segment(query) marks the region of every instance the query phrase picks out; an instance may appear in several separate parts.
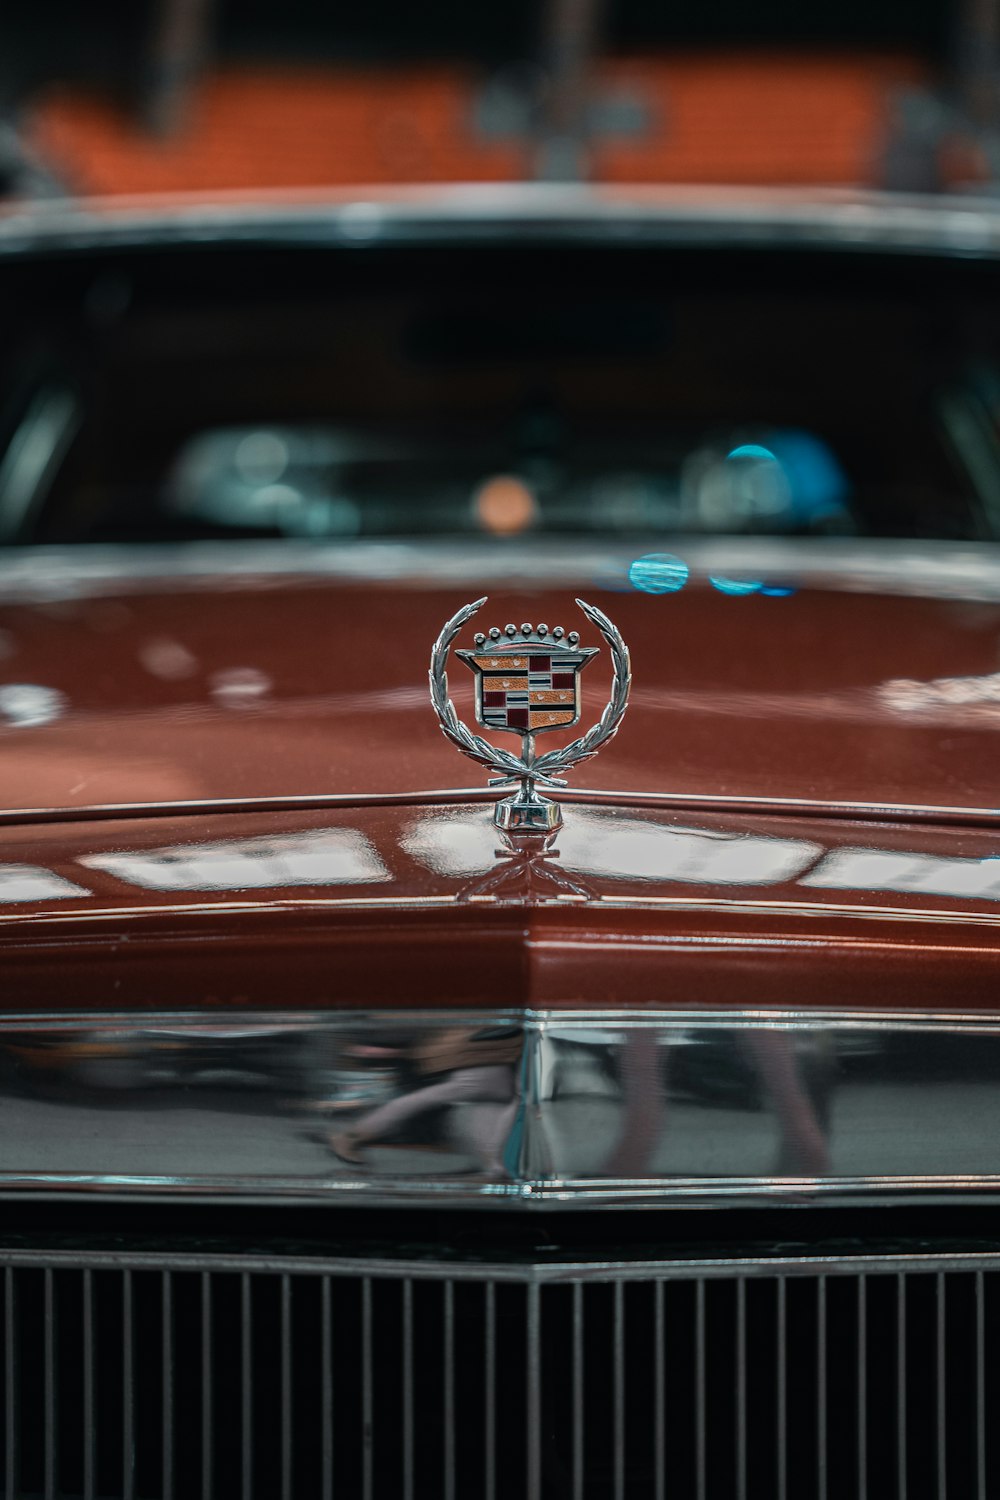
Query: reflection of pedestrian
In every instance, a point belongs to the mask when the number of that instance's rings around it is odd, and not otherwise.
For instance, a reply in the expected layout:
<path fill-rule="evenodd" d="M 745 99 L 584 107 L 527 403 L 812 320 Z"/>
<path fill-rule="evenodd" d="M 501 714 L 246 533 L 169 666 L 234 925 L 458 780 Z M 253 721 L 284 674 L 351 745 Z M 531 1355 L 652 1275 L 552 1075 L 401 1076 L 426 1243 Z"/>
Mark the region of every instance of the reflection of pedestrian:
<path fill-rule="evenodd" d="M 666 1102 L 661 1080 L 660 1030 L 652 1027 L 640 1027 L 627 1030 L 619 1055 L 619 1064 L 622 1095 L 621 1129 L 615 1146 L 601 1173 L 613 1177 L 638 1177 L 646 1174 L 652 1154 L 658 1144 L 663 1125 Z"/>
<path fill-rule="evenodd" d="M 829 1150 L 823 1126 L 805 1085 L 793 1038 L 789 1033 L 765 1028 L 747 1028 L 736 1035 L 753 1060 L 771 1101 L 781 1133 L 781 1149 L 777 1176 L 820 1176 L 830 1172 Z"/>
<path fill-rule="evenodd" d="M 735 1044 L 748 1057 L 759 1077 L 781 1133 L 781 1147 L 776 1176 L 820 1176 L 829 1172 L 829 1151 L 824 1128 L 806 1086 L 791 1034 L 769 1028 L 745 1027 L 734 1031 Z M 618 1056 L 622 1102 L 619 1134 L 613 1149 L 600 1170 L 602 1176 L 635 1178 L 648 1175 L 668 1117 L 667 1066 L 660 1053 L 662 1037 L 658 1028 L 640 1027 L 627 1032 Z"/>
<path fill-rule="evenodd" d="M 501 1153 L 517 1108 L 515 1068 L 521 1057 L 522 1035 L 514 1031 L 488 1031 L 456 1026 L 434 1034 L 413 1046 L 410 1054 L 417 1072 L 430 1081 L 364 1114 L 349 1130 L 330 1135 L 329 1146 L 341 1159 L 355 1166 L 364 1164 L 362 1148 L 432 1110 L 462 1103 L 486 1103 L 496 1105 L 485 1130 L 465 1129 L 466 1142 L 481 1159 L 484 1172 L 497 1176 L 503 1173 Z"/>

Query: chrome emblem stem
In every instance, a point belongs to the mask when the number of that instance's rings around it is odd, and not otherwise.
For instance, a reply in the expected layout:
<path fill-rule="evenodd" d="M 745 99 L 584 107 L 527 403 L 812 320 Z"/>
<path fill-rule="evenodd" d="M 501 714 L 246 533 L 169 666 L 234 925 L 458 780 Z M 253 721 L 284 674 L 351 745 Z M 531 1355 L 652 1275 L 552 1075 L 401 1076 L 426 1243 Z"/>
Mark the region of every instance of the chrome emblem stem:
<path fill-rule="evenodd" d="M 475 649 L 455 652 L 474 671 L 476 679 L 476 720 L 480 727 L 518 733 L 521 737 L 521 755 L 506 751 L 475 734 L 459 718 L 448 693 L 447 660 L 454 638 L 487 601 L 487 596 L 464 606 L 446 623 L 432 649 L 429 675 L 431 699 L 444 734 L 461 752 L 496 773 L 490 786 L 517 786 L 517 792 L 497 803 L 493 821 L 507 834 L 551 834 L 563 824 L 560 805 L 540 794 L 538 787 L 557 788 L 567 785 L 561 774 L 597 753 L 617 732 L 627 707 L 631 680 L 630 654 L 617 628 L 600 609 L 577 598 L 576 604 L 609 645 L 614 673 L 611 696 L 599 720 L 586 733 L 563 748 L 537 754 L 536 734 L 574 726 L 580 718 L 580 673 L 600 648 L 580 647 L 578 634 L 540 624 L 509 625 L 475 635 Z"/>

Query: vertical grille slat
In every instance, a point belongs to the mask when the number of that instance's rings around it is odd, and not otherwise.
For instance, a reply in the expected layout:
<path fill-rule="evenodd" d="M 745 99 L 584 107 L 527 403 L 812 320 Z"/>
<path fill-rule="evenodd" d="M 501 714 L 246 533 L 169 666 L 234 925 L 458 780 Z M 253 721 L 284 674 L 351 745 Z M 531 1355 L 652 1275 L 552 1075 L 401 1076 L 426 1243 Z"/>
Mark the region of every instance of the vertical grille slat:
<path fill-rule="evenodd" d="M 54 1274 L 51 1268 L 44 1270 L 44 1405 L 45 1409 L 44 1424 L 44 1489 L 46 1500 L 55 1500 L 56 1490 L 57 1439 L 56 1432 L 56 1395 Z"/>
<path fill-rule="evenodd" d="M 252 1374 L 252 1344 L 253 1324 L 250 1273 L 243 1271 L 240 1278 L 240 1350 L 241 1366 L 240 1370 L 241 1444 L 241 1488 L 242 1500 L 252 1500 L 253 1490 L 253 1397 Z"/>
<path fill-rule="evenodd" d="M 333 1500 L 333 1466 L 334 1458 L 333 1435 L 333 1357 L 331 1285 L 329 1276 L 324 1276 L 322 1283 L 321 1329 L 322 1393 L 321 1419 L 322 1427 L 322 1500 Z M 404 1461 L 408 1469 L 412 1467 L 412 1408 L 411 1404 L 409 1429 L 404 1432 Z M 410 1294 L 410 1316 L 404 1328 L 412 1364 L 412 1283 L 407 1280 L 406 1287 Z M 410 1500 L 410 1491 L 406 1490 L 404 1500 Z"/>
<path fill-rule="evenodd" d="M 126 1269 L 122 1275 L 122 1459 L 124 1500 L 134 1500 L 135 1492 L 134 1394 L 134 1347 L 132 1313 L 133 1307 L 133 1273 Z"/>
<path fill-rule="evenodd" d="M 996 1474 L 991 1404 L 1000 1384 L 1000 1257 L 967 1271 L 943 1258 L 929 1266 L 824 1261 L 761 1274 L 729 1265 L 560 1266 L 555 1276 L 530 1263 L 466 1270 L 409 1261 L 400 1271 L 317 1261 L 315 1270 L 276 1256 L 214 1266 L 208 1256 L 196 1264 L 20 1263 L 4 1266 L 1 1473 L 5 1500 L 162 1500 L 185 1493 L 226 1500 L 299 1499 L 413 1500 L 418 1495 L 495 1500 L 664 1500 L 679 1494 L 706 1500 L 750 1500 L 757 1494 L 818 1500 L 898 1494 L 909 1500 L 987 1499 Z"/>
<path fill-rule="evenodd" d="M 213 1416 L 212 1283 L 209 1273 L 203 1272 L 201 1278 L 201 1386 L 202 1466 L 201 1484 L 203 1500 L 211 1500 L 213 1479 Z"/>
<path fill-rule="evenodd" d="M 374 1479 L 373 1464 L 374 1459 L 372 1337 L 372 1282 L 370 1277 L 363 1277 L 361 1286 L 362 1296 L 362 1428 L 361 1435 L 363 1455 L 363 1490 L 364 1500 L 372 1500 Z"/>
<path fill-rule="evenodd" d="M 484 1491 L 486 1500 L 496 1500 L 496 1285 L 491 1279 L 486 1283 L 484 1312 L 485 1328 L 485 1373 L 484 1418 L 485 1437 L 484 1446 L 485 1480 Z"/>
<path fill-rule="evenodd" d="M 656 1279 L 655 1286 L 654 1381 L 655 1397 L 654 1434 L 655 1495 L 656 1500 L 665 1500 L 666 1492 L 666 1357 L 666 1334 L 664 1296 L 665 1289 L 662 1279 Z"/>
<path fill-rule="evenodd" d="M 736 1490 L 738 1500 L 747 1500 L 747 1452 L 746 1329 L 746 1281 L 742 1277 L 737 1281 L 736 1338 Z"/>
<path fill-rule="evenodd" d="M 625 1500 L 625 1344 L 624 1285 L 620 1280 L 614 1286 L 613 1335 L 614 1344 L 613 1361 L 614 1399 L 614 1490 L 615 1500 Z"/>
<path fill-rule="evenodd" d="M 445 1500 L 455 1500 L 455 1384 L 454 1361 L 455 1323 L 453 1282 L 449 1279 L 443 1284 L 443 1315 L 442 1338 L 443 1372 L 443 1418 L 442 1427 Z"/>
<path fill-rule="evenodd" d="M 584 1319 L 584 1286 L 578 1282 L 573 1288 L 573 1333 L 572 1340 L 573 1362 L 571 1375 L 573 1392 L 572 1424 L 573 1428 L 573 1500 L 582 1500 L 584 1477 L 584 1382 L 586 1357 Z"/>
<path fill-rule="evenodd" d="M 907 1500 L 907 1381 L 906 1358 L 906 1282 L 904 1273 L 899 1272 L 896 1278 L 897 1305 L 896 1324 L 897 1337 L 896 1348 L 897 1409 L 896 1416 L 897 1450 L 897 1468 L 896 1483 L 898 1500 Z"/>
<path fill-rule="evenodd" d="M 6 1497 L 15 1497 L 17 1490 L 17 1463 L 18 1441 L 16 1393 L 16 1297 L 14 1271 L 8 1266 L 5 1271 L 5 1357 L 5 1457 L 4 1468 Z"/>
<path fill-rule="evenodd" d="M 777 1481 L 778 1500 L 787 1500 L 787 1291 L 784 1277 L 777 1281 L 776 1348 L 776 1404 L 775 1427 Z"/>
<path fill-rule="evenodd" d="M 975 1275 L 975 1372 L 976 1440 L 976 1466 L 978 1500 L 986 1500 L 987 1493 L 986 1472 L 986 1389 L 985 1284 L 983 1271 L 977 1271 Z"/>
<path fill-rule="evenodd" d="M 938 1495 L 937 1500 L 947 1500 L 946 1389 L 945 1342 L 946 1320 L 946 1285 L 944 1273 L 938 1272 L 935 1286 L 937 1323 L 936 1332 L 936 1432 Z"/>
<path fill-rule="evenodd" d="M 704 1278 L 698 1277 L 696 1284 L 696 1359 L 695 1390 L 696 1412 L 695 1416 L 696 1432 L 696 1488 L 697 1500 L 706 1500 L 707 1484 L 706 1462 L 707 1454 L 706 1446 L 707 1432 L 706 1391 L 706 1286 Z"/>
<path fill-rule="evenodd" d="M 827 1285 L 825 1275 L 819 1275 L 816 1285 L 817 1359 L 816 1381 L 817 1391 L 817 1487 L 819 1500 L 827 1500 L 827 1450 L 828 1428 L 827 1393 Z"/>
<path fill-rule="evenodd" d="M 83 1369 L 82 1373 L 84 1465 L 83 1486 L 84 1500 L 95 1500 L 95 1381 L 96 1359 L 93 1288 L 93 1271 L 87 1267 L 82 1274 L 83 1356 Z"/>
<path fill-rule="evenodd" d="M 293 1491 L 292 1482 L 293 1448 L 292 1415 L 292 1333 L 291 1310 L 292 1285 L 290 1276 L 286 1272 L 281 1278 L 280 1349 L 281 1393 L 280 1407 L 281 1461 L 281 1490 L 282 1500 L 292 1500 Z"/>
<path fill-rule="evenodd" d="M 162 1273 L 161 1292 L 161 1329 L 162 1349 L 161 1368 L 162 1390 L 161 1427 L 163 1495 L 165 1500 L 173 1500 L 174 1489 L 173 1474 L 174 1446 L 174 1394 L 173 1329 L 173 1273 L 167 1270 Z"/>
<path fill-rule="evenodd" d="M 540 1291 L 536 1283 L 530 1283 L 527 1290 L 526 1420 L 527 1426 L 527 1500 L 541 1500 L 541 1388 L 542 1372 Z"/>
<path fill-rule="evenodd" d="M 867 1458 L 867 1286 L 865 1274 L 860 1274 L 857 1279 L 857 1361 L 856 1365 L 857 1479 L 858 1500 L 867 1500 L 868 1491 L 867 1476 L 868 1471 Z"/>

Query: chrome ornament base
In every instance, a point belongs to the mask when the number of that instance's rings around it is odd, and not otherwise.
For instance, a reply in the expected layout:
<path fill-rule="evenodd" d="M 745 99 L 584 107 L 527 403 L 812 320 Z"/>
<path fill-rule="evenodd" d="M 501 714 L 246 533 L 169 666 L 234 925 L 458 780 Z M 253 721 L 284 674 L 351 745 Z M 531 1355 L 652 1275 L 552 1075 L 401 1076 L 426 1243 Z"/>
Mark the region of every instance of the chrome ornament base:
<path fill-rule="evenodd" d="M 494 815 L 495 826 L 503 832 L 511 834 L 532 834 L 546 836 L 559 830 L 563 823 L 561 807 L 552 801 L 539 795 L 531 783 L 527 786 L 513 796 L 500 800 L 496 805 Z"/>

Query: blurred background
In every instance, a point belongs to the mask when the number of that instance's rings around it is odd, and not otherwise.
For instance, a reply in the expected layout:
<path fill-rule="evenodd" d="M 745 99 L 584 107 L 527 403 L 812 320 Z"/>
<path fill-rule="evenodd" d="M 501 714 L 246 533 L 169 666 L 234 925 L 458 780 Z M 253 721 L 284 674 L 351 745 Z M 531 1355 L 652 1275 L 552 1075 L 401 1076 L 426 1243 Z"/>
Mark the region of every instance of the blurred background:
<path fill-rule="evenodd" d="M 336 7 L 294 0 L 38 0 L 7 6 L 0 27 L 0 182 L 7 195 L 228 191 L 362 184 L 516 180 L 858 186 L 901 190 L 990 192 L 1000 174 L 1000 7 L 995 0 L 846 0 L 833 7 L 776 0 L 673 6 L 639 0 L 508 0 L 503 6 L 385 0 Z"/>
<path fill-rule="evenodd" d="M 0 24 L 0 229 L 6 261 L 0 317 L 0 544 L 423 537 L 653 537 L 735 535 L 1000 540 L 1000 323 L 992 194 L 1000 179 L 1000 0 L 842 0 L 836 7 L 781 0 L 666 6 L 647 0 L 510 0 L 505 6 L 375 0 L 348 8 L 285 0 L 41 0 L 8 6 Z M 89 208 L 94 239 L 85 254 L 47 253 L 38 233 L 66 246 Z M 629 576 L 633 587 L 664 592 L 684 582 L 674 565 Z M 152 218 L 126 250 L 123 206 L 146 194 Z M 407 191 L 439 216 L 406 230 Z M 382 190 L 397 237 L 364 216 Z M 532 238 L 531 213 L 548 215 L 550 244 Z"/>

